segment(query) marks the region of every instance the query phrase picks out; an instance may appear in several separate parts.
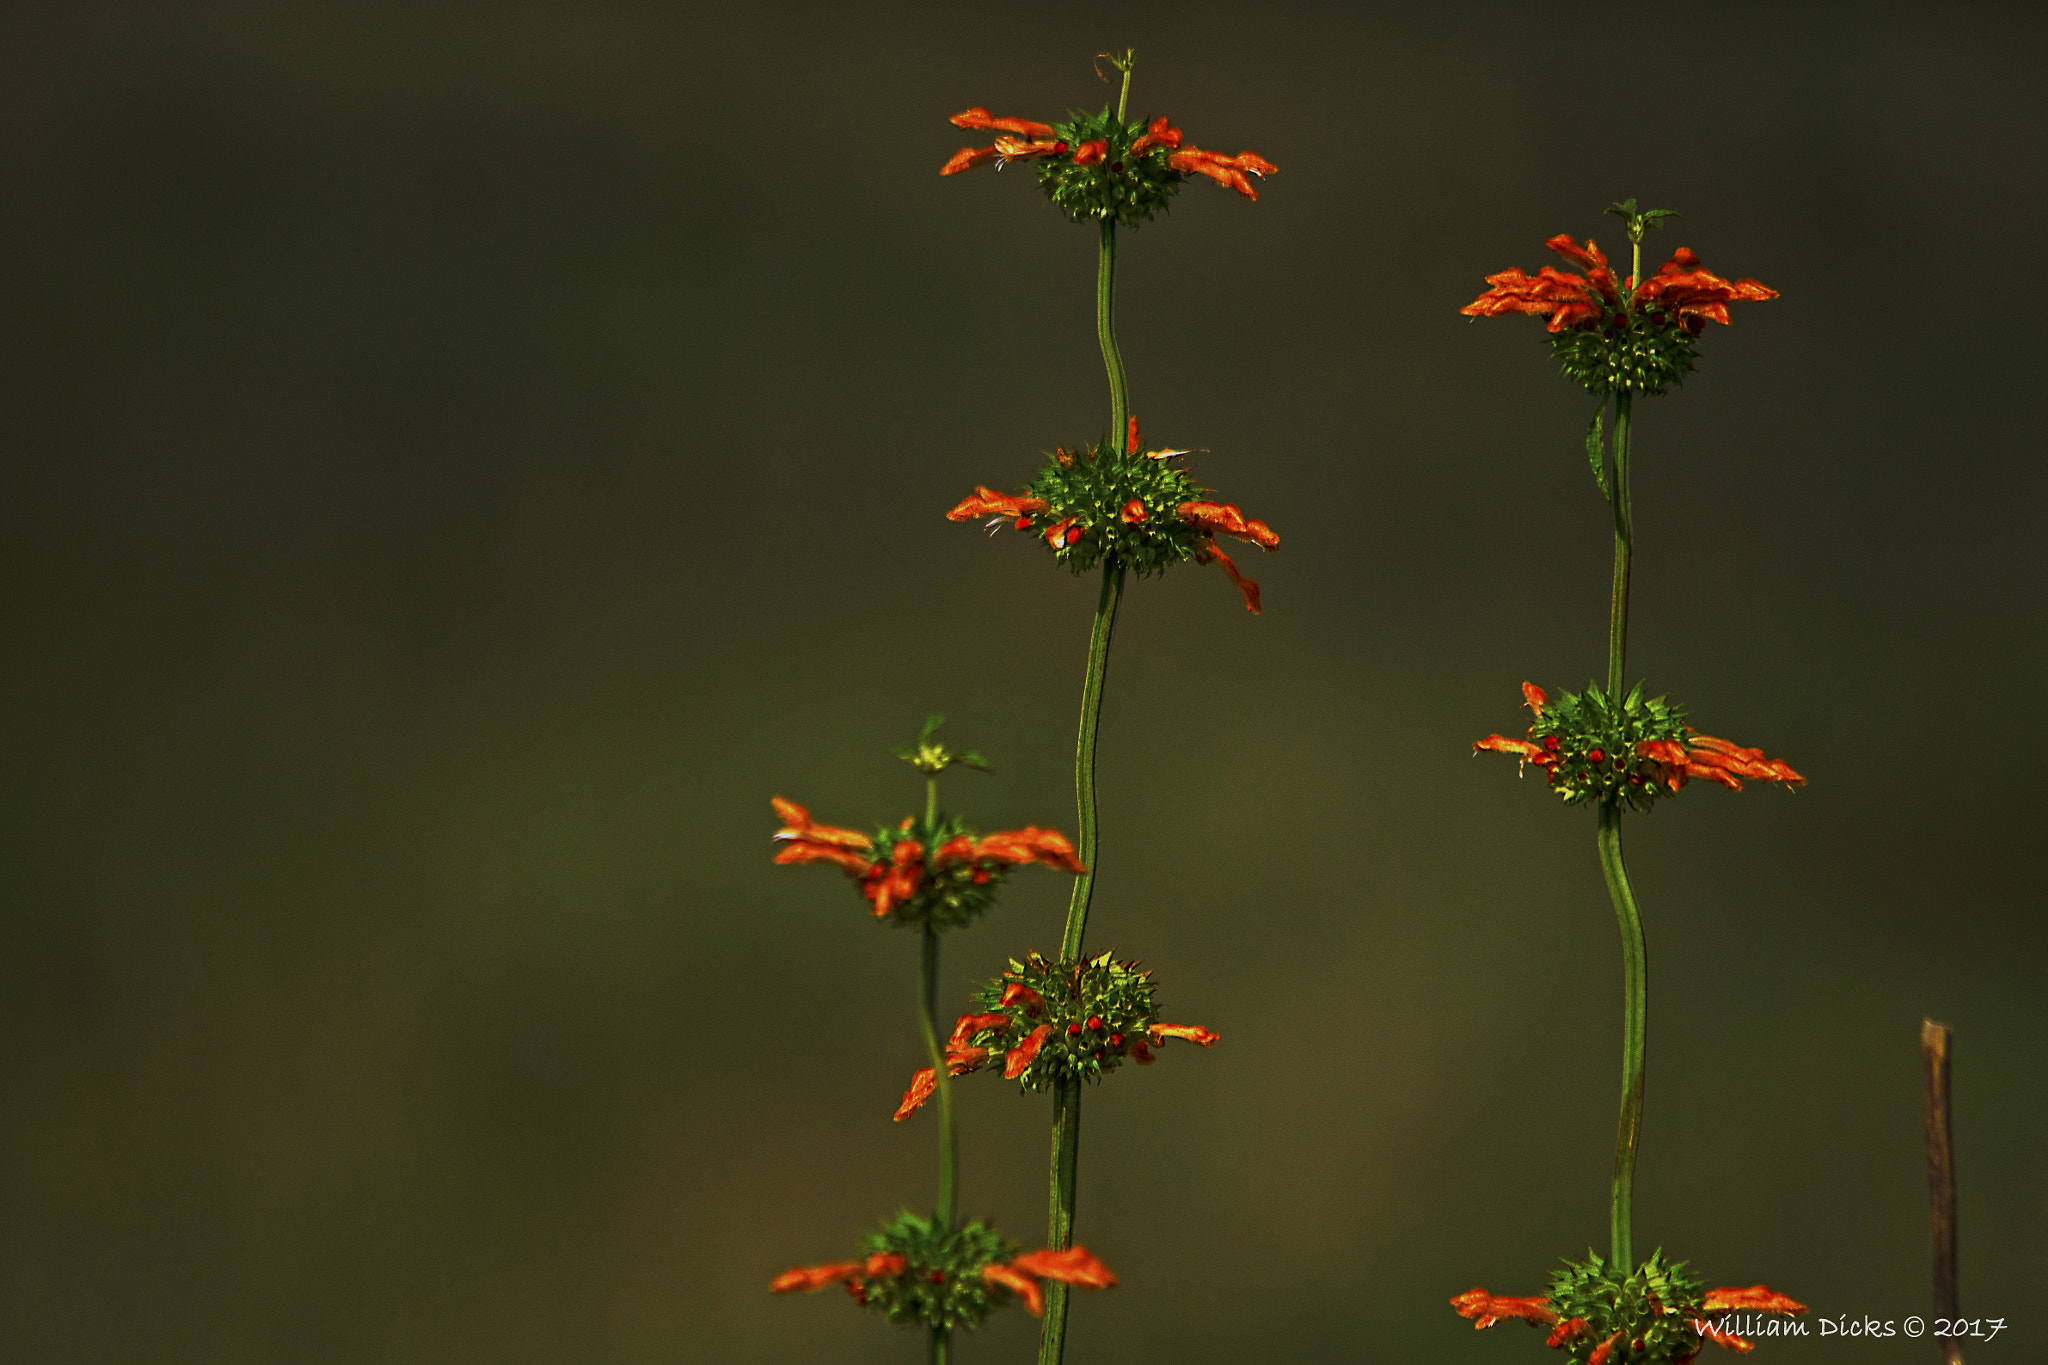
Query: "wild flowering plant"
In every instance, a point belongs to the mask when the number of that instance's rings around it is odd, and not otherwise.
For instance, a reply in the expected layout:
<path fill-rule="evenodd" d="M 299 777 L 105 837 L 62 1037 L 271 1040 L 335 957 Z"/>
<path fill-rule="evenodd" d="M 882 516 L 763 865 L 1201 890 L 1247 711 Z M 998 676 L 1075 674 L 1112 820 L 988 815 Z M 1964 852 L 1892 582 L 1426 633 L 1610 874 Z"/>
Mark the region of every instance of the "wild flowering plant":
<path fill-rule="evenodd" d="M 790 1269 L 770 1283 L 772 1292 L 810 1292 L 841 1283 L 857 1303 L 900 1325 L 926 1328 L 930 1361 L 947 1362 L 954 1330 L 978 1326 L 991 1311 L 1015 1300 L 1035 1314 L 1043 1312 L 1042 1282 L 1100 1288 L 1117 1282 L 1107 1267 L 1080 1246 L 1023 1253 L 983 1220 L 958 1221 L 958 1138 L 952 1096 L 934 1018 L 940 932 L 966 926 L 992 908 L 999 888 L 1013 869 L 1033 862 L 1078 876 L 1085 871 L 1071 843 L 1058 831 L 1034 827 L 981 835 L 938 805 L 938 778 L 949 766 L 988 767 L 978 753 L 954 753 L 933 740 L 943 718 L 932 716 L 914 744 L 894 751 L 927 779 L 924 812 L 869 833 L 814 822 L 804 806 L 777 796 L 772 805 L 783 826 L 776 834 L 778 864 L 829 863 L 845 871 L 878 920 L 917 931 L 921 939 L 919 1020 L 941 1113 L 938 1203 L 929 1219 L 904 1210 L 863 1239 L 856 1259 Z"/>
<path fill-rule="evenodd" d="M 1598 246 L 1559 235 L 1545 244 L 1581 273 L 1546 266 L 1534 277 L 1516 268 L 1487 277 L 1488 291 L 1461 311 L 1472 316 L 1524 313 L 1547 317 L 1551 349 L 1566 375 L 1597 397 L 1585 447 L 1595 480 L 1611 510 L 1614 544 L 1606 684 L 1552 697 L 1530 682 L 1521 689 L 1533 720 L 1523 740 L 1490 733 L 1474 750 L 1508 753 L 1538 768 L 1563 802 L 1596 807 L 1598 856 L 1622 933 L 1624 976 L 1623 1087 L 1611 1195 L 1611 1256 L 1564 1262 L 1542 1297 L 1496 1297 L 1477 1287 L 1451 1301 L 1480 1330 L 1512 1317 L 1549 1330 L 1547 1343 L 1584 1365 L 1686 1365 L 1708 1341 L 1742 1353 L 1751 1343 L 1721 1327 L 1729 1312 L 1802 1313 L 1805 1306 L 1765 1287 L 1709 1289 L 1659 1250 L 1638 1265 L 1632 1247 L 1632 1188 L 1643 1110 L 1648 969 L 1642 923 L 1623 859 L 1621 833 L 1624 810 L 1646 812 L 1696 778 L 1739 791 L 1746 779 L 1801 786 L 1805 779 L 1785 761 L 1693 730 L 1683 708 L 1636 685 L 1625 689 L 1624 661 L 1633 542 L 1629 468 L 1634 398 L 1661 394 L 1692 370 L 1706 321 L 1729 324 L 1729 303 L 1775 299 L 1777 293 L 1753 279 L 1729 281 L 1706 270 L 1692 251 L 1682 247 L 1650 278 L 1642 275 L 1641 244 L 1646 232 L 1674 215 L 1670 210 L 1639 210 L 1633 198 L 1607 210 L 1624 222 L 1632 248 L 1632 271 L 1619 282 Z M 1603 439 L 1604 417 L 1612 403 L 1612 440 Z"/>
<path fill-rule="evenodd" d="M 1031 1090 L 1050 1090 L 1053 1104 L 1048 1244 L 1062 1249 L 1072 1242 L 1077 1185 L 1081 1085 L 1114 1072 L 1125 1058 L 1152 1061 L 1151 1048 L 1172 1037 L 1209 1047 L 1218 1036 L 1205 1028 L 1160 1023 L 1150 975 L 1108 953 L 1090 958 L 1083 949 L 1100 846 L 1095 784 L 1096 744 L 1112 632 L 1129 573 L 1147 577 L 1186 561 L 1218 564 L 1239 588 L 1249 611 L 1260 611 L 1259 589 L 1216 543 L 1222 534 L 1274 551 L 1280 540 L 1268 525 L 1211 496 L 1178 461 L 1195 450 L 1167 446 L 1148 450 L 1130 406 L 1127 379 L 1113 328 L 1118 228 L 1136 229 L 1163 210 L 1189 176 L 1201 176 L 1256 201 L 1255 181 L 1278 168 L 1250 150 L 1230 155 L 1195 148 L 1167 117 L 1129 118 L 1133 53 L 1107 58 L 1123 77 L 1116 110 L 1073 114 L 1057 125 L 994 115 L 979 106 L 952 117 L 956 127 L 997 133 L 990 146 L 962 148 L 940 168 L 948 176 L 985 164 L 1033 164 L 1042 193 L 1072 221 L 1098 231 L 1096 330 L 1110 388 L 1110 422 L 1097 441 L 1053 449 L 1020 494 L 999 492 L 981 484 L 947 514 L 953 521 L 983 520 L 992 534 L 1006 525 L 1035 538 L 1070 572 L 1102 575 L 1084 678 L 1076 761 L 1080 856 L 1087 869 L 1077 877 L 1057 958 L 1030 954 L 975 994 L 976 1009 L 956 1024 L 952 1056 L 932 1069 L 965 1072 L 1002 1056 L 1004 1076 Z M 1064 1285 L 1049 1284 L 1039 1360 L 1049 1365 L 1063 1358 L 1068 1304 Z M 924 1077 L 915 1078 L 899 1115 L 915 1108 Z"/>
<path fill-rule="evenodd" d="M 1129 573 L 1148 577 L 1187 560 L 1222 567 L 1252 612 L 1260 611 L 1259 589 L 1216 543 L 1224 535 L 1277 551 L 1278 535 L 1234 504 L 1220 502 L 1179 462 L 1194 449 L 1145 448 L 1113 331 L 1117 233 L 1151 220 L 1194 175 L 1256 200 L 1255 180 L 1278 169 L 1254 152 L 1226 155 L 1192 146 L 1168 118 L 1128 119 L 1133 55 L 1108 58 L 1122 78 L 1117 107 L 1051 124 L 969 109 L 950 120 L 960 128 L 995 134 L 989 146 L 963 148 L 940 168 L 948 176 L 982 165 L 1031 164 L 1044 195 L 1071 220 L 1099 233 L 1095 322 L 1110 389 L 1110 423 L 1094 442 L 1054 449 L 1020 494 L 979 486 L 946 515 L 1030 534 L 1073 574 L 1100 572 L 1101 587 L 1090 635 L 1077 744 L 1078 849 L 1055 831 L 1036 827 L 981 836 L 938 808 L 936 779 L 950 765 L 986 766 L 976 754 L 954 754 L 933 741 L 939 718 L 898 755 L 927 775 L 926 812 L 870 834 L 814 822 L 806 808 L 777 797 L 779 863 L 829 862 L 847 872 L 877 918 L 917 929 L 922 937 L 920 1020 L 928 1065 L 916 1072 L 894 1115 L 902 1121 L 936 1098 L 941 1131 L 939 1203 L 931 1219 L 904 1212 L 865 1239 L 856 1259 L 791 1269 L 772 1283 L 776 1292 L 811 1291 L 836 1283 L 898 1324 L 926 1326 L 931 1361 L 947 1360 L 952 1334 L 1013 1299 L 1045 1318 L 1039 1360 L 1046 1365 L 1063 1359 L 1070 1286 L 1108 1287 L 1116 1277 L 1073 1239 L 1081 1089 L 1132 1061 L 1147 1065 L 1169 1039 L 1211 1047 L 1219 1036 L 1205 1027 L 1162 1022 L 1152 975 L 1136 962 L 1083 951 L 1099 850 L 1094 757 L 1112 633 Z M 995 1066 L 1025 1090 L 1050 1092 L 1053 1110 L 1048 1247 L 1023 1255 L 983 1222 L 957 1222 L 957 1143 L 951 1078 Z M 1028 862 L 1052 867 L 1076 878 L 1057 955 L 1027 952 L 978 990 L 942 1044 L 934 999 L 939 934 L 984 914 L 1009 871 Z"/>

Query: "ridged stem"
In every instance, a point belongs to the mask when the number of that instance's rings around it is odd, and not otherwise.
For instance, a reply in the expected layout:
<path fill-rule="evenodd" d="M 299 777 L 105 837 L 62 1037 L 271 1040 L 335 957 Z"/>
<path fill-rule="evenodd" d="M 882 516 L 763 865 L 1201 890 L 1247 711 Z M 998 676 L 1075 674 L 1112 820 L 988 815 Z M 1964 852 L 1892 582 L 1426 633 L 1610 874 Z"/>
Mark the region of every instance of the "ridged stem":
<path fill-rule="evenodd" d="M 1611 493 L 1614 524 L 1614 563 L 1610 607 L 1610 628 L 1608 658 L 1608 692 L 1617 708 L 1624 698 L 1624 665 L 1633 540 L 1630 483 L 1631 391 L 1624 389 L 1616 394 L 1614 433 L 1614 471 Z"/>
<path fill-rule="evenodd" d="M 1116 263 L 1116 224 L 1114 218 L 1106 218 L 1101 222 L 1096 301 L 1096 317 L 1099 343 L 1108 377 L 1111 394 L 1111 425 L 1109 437 L 1113 452 L 1120 453 L 1125 449 L 1129 412 L 1127 380 L 1114 332 L 1114 298 Z"/>
<path fill-rule="evenodd" d="M 1612 1188 L 1611 1233 L 1613 1263 L 1618 1274 L 1626 1275 L 1634 1269 L 1632 1254 L 1632 1186 L 1643 1113 L 1646 1049 L 1647 960 L 1645 935 L 1623 861 L 1621 834 L 1621 809 L 1618 800 L 1609 798 L 1599 808 L 1598 847 L 1602 868 L 1622 934 L 1625 989 L 1622 1098 L 1617 1131 Z"/>
<path fill-rule="evenodd" d="M 1055 1087 L 1051 1153 L 1052 1174 L 1047 1241 L 1049 1248 L 1062 1251 L 1072 1245 L 1077 1183 L 1081 1085 L 1078 1077 L 1059 1081 Z M 1069 1286 L 1061 1281 L 1044 1282 L 1045 1305 L 1039 1358 L 1040 1365 L 1059 1365 L 1063 1357 L 1069 1301 Z"/>

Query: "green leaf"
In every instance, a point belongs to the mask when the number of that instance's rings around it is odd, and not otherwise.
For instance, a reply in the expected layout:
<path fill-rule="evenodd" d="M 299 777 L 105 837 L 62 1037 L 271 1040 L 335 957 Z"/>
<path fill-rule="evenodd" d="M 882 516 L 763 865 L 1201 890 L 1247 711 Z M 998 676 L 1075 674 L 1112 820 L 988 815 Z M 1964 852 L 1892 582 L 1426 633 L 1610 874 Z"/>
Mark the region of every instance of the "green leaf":
<path fill-rule="evenodd" d="M 1612 502 L 1604 470 L 1605 462 L 1603 434 L 1603 422 L 1607 396 L 1603 393 L 1587 431 L 1586 450 L 1591 470 L 1604 499 Z"/>
<path fill-rule="evenodd" d="M 930 738 L 944 723 L 944 716 L 940 714 L 930 714 L 927 718 L 919 734 L 916 743 L 921 745 L 927 742 Z"/>
<path fill-rule="evenodd" d="M 985 772 L 992 772 L 992 765 L 982 756 L 974 752 L 969 752 L 954 757 L 952 762 Z"/>

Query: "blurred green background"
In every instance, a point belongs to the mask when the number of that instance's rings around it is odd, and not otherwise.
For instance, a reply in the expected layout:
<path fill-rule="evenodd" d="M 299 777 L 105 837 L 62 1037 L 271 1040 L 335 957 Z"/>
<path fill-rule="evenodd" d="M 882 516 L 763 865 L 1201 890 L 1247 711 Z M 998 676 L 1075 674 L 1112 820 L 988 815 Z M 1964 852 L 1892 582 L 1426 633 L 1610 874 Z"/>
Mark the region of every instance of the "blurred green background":
<path fill-rule="evenodd" d="M 914 939 L 877 928 L 836 873 L 770 867 L 771 792 L 853 825 L 907 813 L 918 785 L 886 752 L 934 709 L 999 772 L 948 778 L 948 797 L 985 828 L 1072 823 L 1071 735 L 1092 592 L 1016 537 L 990 541 L 939 516 L 976 482 L 1016 487 L 1045 446 L 1091 440 L 1107 417 L 1092 329 L 1093 234 L 1058 219 L 1023 172 L 938 178 L 964 106 L 1044 118 L 1107 98 L 1089 55 L 1135 44 L 1134 111 L 1168 112 L 1196 143 L 1278 162 L 1256 206 L 1197 181 L 1122 254 L 1121 340 L 1148 435 L 1204 448 L 1196 474 L 1283 534 L 1255 619 L 1214 569 L 1138 585 L 1120 623 L 1102 741 L 1106 837 L 1091 940 L 1157 967 L 1167 1014 L 1224 1034 L 1087 1096 L 1079 1231 L 1124 1280 L 1077 1305 L 1071 1361 L 1549 1359 L 1519 1325 L 1477 1337 L 1445 1301 L 1468 1286 L 1534 1293 L 1557 1256 L 1603 1244 L 1618 1052 L 1619 951 L 1585 813 L 1468 745 L 1520 725 L 1518 682 L 1573 687 L 1602 668 L 1609 542 L 1579 442 L 1589 404 L 1553 370 L 1536 321 L 1467 322 L 1455 310 L 1556 231 L 1619 240 L 1600 208 L 1628 194 L 1686 215 L 1652 242 L 1784 292 L 1708 335 L 1699 372 L 1638 423 L 1635 673 L 1812 778 L 1804 792 L 1701 790 L 1629 830 L 1655 986 L 1637 1230 L 1721 1283 L 1771 1282 L 1833 1318 L 1929 1311 L 1916 1029 L 1924 1013 L 1955 1025 L 1964 1307 L 2010 1324 L 1973 1362 L 2048 1355 L 2041 776 L 2043 438 L 2039 418 L 2044 25 L 2020 10 L 1372 7 L 707 8 L 565 3 L 18 6 L 0 40 L 0 523 L 6 819 L 0 884 L 0 1353 L 36 1362 L 913 1361 L 922 1344 L 831 1295 L 772 1300 L 766 1281 L 789 1264 L 842 1258 L 876 1219 L 932 1199 L 934 1125 L 887 1120 L 914 1066 Z M 963 1083 L 966 1207 L 1039 1244 L 1047 1103 L 984 1076 Z M 1031 871 L 986 924 L 948 941 L 946 996 L 1057 935 L 1065 878 Z M 1771 1361 L 1932 1360 L 1928 1340 L 1766 1343 Z M 967 1362 L 1026 1357 L 1034 1324 L 1014 1312 L 960 1350 Z"/>

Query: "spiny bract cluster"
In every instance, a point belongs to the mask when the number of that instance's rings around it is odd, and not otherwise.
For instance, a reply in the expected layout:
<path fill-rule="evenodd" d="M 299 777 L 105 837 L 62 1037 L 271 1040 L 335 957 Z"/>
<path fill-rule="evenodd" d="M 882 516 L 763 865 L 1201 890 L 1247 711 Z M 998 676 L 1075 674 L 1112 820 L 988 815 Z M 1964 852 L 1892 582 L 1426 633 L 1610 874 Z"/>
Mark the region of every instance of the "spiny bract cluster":
<path fill-rule="evenodd" d="M 1041 1090 L 1070 1077 L 1096 1081 L 1133 1056 L 1149 1063 L 1150 1030 L 1158 1021 L 1155 987 L 1148 973 L 1107 953 L 1084 961 L 1051 961 L 1037 954 L 1009 962 L 1009 971 L 979 987 L 972 998 L 988 1023 L 964 1041 L 1023 1063 L 1014 1073 L 1006 1063 L 1005 1074 L 1019 1080 L 1024 1089 Z"/>
<path fill-rule="evenodd" d="M 1684 1262 L 1668 1263 L 1660 1250 L 1625 1279 L 1616 1276 L 1615 1269 L 1591 1251 L 1585 1263 L 1567 1261 L 1551 1277 L 1547 1298 L 1560 1321 L 1556 1334 L 1558 1347 L 1582 1365 L 1605 1347 L 1601 1365 L 1682 1365 L 1697 1354 L 1703 1339 L 1693 1323 L 1701 1318 L 1703 1282 L 1687 1274 Z"/>
<path fill-rule="evenodd" d="M 892 1324 L 930 1327 L 946 1329 L 977 1327 L 991 1311 L 1012 1299 L 1012 1291 L 982 1275 L 983 1266 L 1008 1261 L 1017 1254 L 1017 1247 L 978 1219 L 949 1232 L 930 1221 L 905 1211 L 862 1240 L 861 1249 L 871 1264 L 891 1268 L 892 1273 L 866 1277 L 853 1296 L 864 1306 L 882 1312 Z"/>
<path fill-rule="evenodd" d="M 1192 558 L 1211 534 L 1202 527 L 1181 517 L 1180 506 L 1201 501 L 1210 491 L 1196 483 L 1168 452 L 1121 453 L 1109 439 L 1076 454 L 1057 449 L 1027 487 L 1027 495 L 1047 505 L 1035 518 L 1019 518 L 1019 529 L 1044 526 L 1042 538 L 1058 561 L 1077 574 L 1093 568 L 1106 555 L 1145 577 Z"/>
<path fill-rule="evenodd" d="M 1606 691 L 1591 682 L 1583 694 L 1564 693 L 1540 710 L 1528 736 L 1553 757 L 1548 769 L 1549 784 L 1567 804 L 1615 797 L 1646 813 L 1658 798 L 1674 791 L 1665 763 L 1645 752 L 1646 743 L 1682 741 L 1689 732 L 1683 709 L 1662 696 L 1645 699 L 1640 682 L 1617 709 Z"/>

